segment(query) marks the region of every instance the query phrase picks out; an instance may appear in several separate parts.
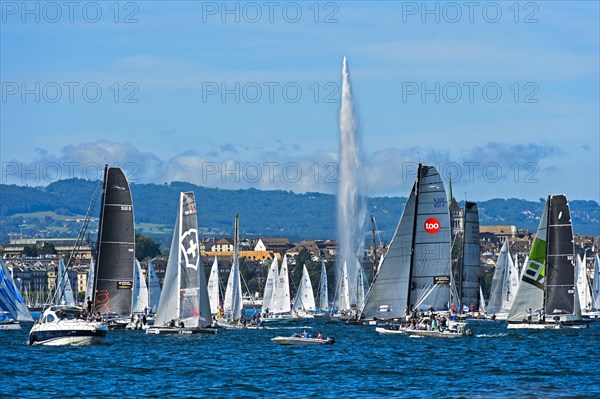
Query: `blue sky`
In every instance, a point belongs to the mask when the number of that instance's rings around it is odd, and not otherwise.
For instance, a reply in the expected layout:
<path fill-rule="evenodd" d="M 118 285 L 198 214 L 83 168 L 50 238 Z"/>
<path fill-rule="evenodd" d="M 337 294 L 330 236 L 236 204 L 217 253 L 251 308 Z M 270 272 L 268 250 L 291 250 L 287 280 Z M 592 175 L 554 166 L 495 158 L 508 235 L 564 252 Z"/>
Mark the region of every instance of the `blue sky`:
<path fill-rule="evenodd" d="M 373 2 L 361 1 L 339 2 L 75 2 L 72 7 L 60 2 L 23 2 L 1 1 L 0 59 L 2 90 L 0 123 L 2 183 L 42 185 L 63 177 L 95 177 L 104 162 L 122 165 L 132 181 L 162 183 L 181 180 L 214 187 L 276 189 L 335 193 L 342 58 L 348 56 L 369 195 L 407 196 L 416 161 L 438 165 L 444 176 L 451 172 L 455 197 L 482 200 L 496 197 L 537 199 L 551 193 L 566 193 L 569 198 L 600 200 L 599 2 L 466 2 Z"/>

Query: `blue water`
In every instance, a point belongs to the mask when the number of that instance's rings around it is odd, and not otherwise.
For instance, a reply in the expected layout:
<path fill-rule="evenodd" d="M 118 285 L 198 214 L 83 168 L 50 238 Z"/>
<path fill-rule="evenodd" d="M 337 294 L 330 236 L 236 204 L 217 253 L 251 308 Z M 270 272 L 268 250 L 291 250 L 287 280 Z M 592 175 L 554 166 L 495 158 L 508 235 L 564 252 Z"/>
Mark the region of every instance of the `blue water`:
<path fill-rule="evenodd" d="M 507 331 L 505 323 L 491 322 L 472 325 L 474 337 L 448 340 L 376 334 L 373 327 L 346 326 L 340 322 L 316 319 L 308 322 L 295 321 L 261 330 L 220 330 L 218 335 L 172 336 L 147 335 L 138 331 L 110 331 L 105 344 L 86 347 L 31 347 L 26 345 L 29 324 L 22 331 L 0 331 L 1 354 L 0 397 L 32 398 L 47 397 L 83 398 L 132 397 L 164 398 L 182 397 L 291 398 L 311 397 L 328 398 L 353 397 L 454 398 L 600 398 L 600 322 L 594 323 L 587 330 Z M 305 325 L 314 336 L 320 329 L 325 336 L 335 336 L 336 342 L 333 346 L 295 347 L 277 346 L 269 338 L 301 331 Z"/>

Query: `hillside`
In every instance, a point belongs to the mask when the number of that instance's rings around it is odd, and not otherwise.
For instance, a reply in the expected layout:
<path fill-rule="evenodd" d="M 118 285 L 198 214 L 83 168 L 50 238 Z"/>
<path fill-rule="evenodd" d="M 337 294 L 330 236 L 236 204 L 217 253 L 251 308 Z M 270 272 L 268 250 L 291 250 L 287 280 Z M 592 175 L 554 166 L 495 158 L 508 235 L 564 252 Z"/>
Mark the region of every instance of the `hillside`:
<path fill-rule="evenodd" d="M 163 245 L 169 242 L 180 191 L 194 191 L 197 199 L 199 223 L 204 236 L 232 235 L 234 213 L 239 213 L 241 236 L 246 237 L 267 236 L 271 237 L 284 236 L 292 240 L 307 239 L 326 239 L 335 237 L 335 196 L 319 193 L 296 194 L 288 191 L 228 190 L 202 187 L 182 182 L 174 182 L 168 185 L 144 184 L 131 184 L 137 228 L 145 234 L 157 238 Z M 46 235 L 73 236 L 77 234 L 78 224 L 73 219 L 85 215 L 94 193 L 101 183 L 78 179 L 57 181 L 45 187 L 26 187 L 11 185 L 0 185 L 0 242 L 7 242 L 9 233 L 35 234 L 41 231 L 47 231 Z M 478 202 L 481 225 L 509 224 L 535 232 L 544 203 L 511 198 L 507 199 L 494 199 Z M 368 199 L 368 209 L 374 213 L 382 239 L 389 240 L 398 222 L 406 197 L 377 197 Z M 600 207 L 596 201 L 571 200 L 571 207 L 575 233 L 585 235 L 600 235 Z M 96 208 L 94 216 L 99 215 Z"/>

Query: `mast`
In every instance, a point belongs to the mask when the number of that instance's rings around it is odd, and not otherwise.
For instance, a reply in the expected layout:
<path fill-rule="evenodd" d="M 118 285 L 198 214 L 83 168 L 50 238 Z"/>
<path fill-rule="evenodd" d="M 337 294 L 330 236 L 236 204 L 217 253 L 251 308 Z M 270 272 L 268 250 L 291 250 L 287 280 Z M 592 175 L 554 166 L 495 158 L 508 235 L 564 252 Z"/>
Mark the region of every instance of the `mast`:
<path fill-rule="evenodd" d="M 465 262 L 465 257 L 466 233 L 466 219 L 467 203 L 466 198 L 463 206 L 462 225 L 462 243 L 461 250 L 460 263 L 458 269 L 458 302 L 459 314 L 462 314 L 463 304 L 463 270 Z"/>
<path fill-rule="evenodd" d="M 183 220 L 183 216 L 184 198 L 185 194 L 182 192 L 180 195 L 180 200 L 178 208 L 178 220 L 179 222 L 177 227 L 178 229 L 177 235 L 178 239 L 177 252 L 177 289 L 177 293 L 181 293 L 181 241 Z M 181 301 L 179 298 L 176 302 L 176 313 L 178 321 L 181 317 Z M 169 255 L 172 256 L 172 254 Z"/>
<path fill-rule="evenodd" d="M 409 311 L 412 311 L 411 295 L 413 287 L 412 284 L 412 280 L 414 261 L 414 253 L 416 237 L 417 229 L 417 221 L 419 198 L 419 192 L 420 178 L 422 169 L 422 165 L 419 161 L 418 167 L 417 174 L 415 182 L 415 202 L 412 234 L 411 241 L 410 253 L 409 272 L 409 284 L 408 289 L 407 302 L 406 306 Z"/>
<path fill-rule="evenodd" d="M 108 175 L 108 164 L 105 164 L 101 197 L 100 211 L 99 222 L 98 234 L 96 244 L 96 259 L 95 264 L 99 265 L 101 247 L 100 245 L 104 223 L 104 211 L 106 195 Z M 96 290 L 97 284 L 98 274 L 97 271 L 94 275 L 92 290 L 92 296 L 91 300 L 94 305 L 96 302 Z"/>
<path fill-rule="evenodd" d="M 546 220 L 546 224 L 545 227 L 547 232 L 547 236 L 545 249 L 544 260 L 545 269 L 546 276 L 544 280 L 542 309 L 547 313 L 546 305 L 547 301 L 548 265 L 548 248 L 551 242 L 550 231 L 549 227 L 552 213 L 551 214 L 552 206 L 551 201 L 551 197 L 549 194 L 547 197 L 547 206 L 548 216 Z"/>
<path fill-rule="evenodd" d="M 375 219 L 373 214 L 371 214 L 372 230 L 372 245 L 373 251 L 372 255 L 373 267 L 373 280 L 377 272 L 377 260 L 376 249 L 375 228 Z"/>

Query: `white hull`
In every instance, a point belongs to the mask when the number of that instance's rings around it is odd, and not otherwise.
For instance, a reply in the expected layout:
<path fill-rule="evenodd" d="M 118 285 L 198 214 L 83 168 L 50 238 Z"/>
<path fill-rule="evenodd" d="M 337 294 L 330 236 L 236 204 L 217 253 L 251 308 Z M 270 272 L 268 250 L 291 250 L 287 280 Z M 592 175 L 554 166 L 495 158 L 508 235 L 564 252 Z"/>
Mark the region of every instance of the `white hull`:
<path fill-rule="evenodd" d="M 404 334 L 405 329 L 392 330 L 387 328 L 380 327 L 376 327 L 375 331 L 378 333 L 383 334 Z"/>
<path fill-rule="evenodd" d="M 89 345 L 102 342 L 107 334 L 108 327 L 100 322 L 87 320 L 80 317 L 81 312 L 81 308 L 70 306 L 53 306 L 45 311 L 42 318 L 34 324 L 29 334 L 29 345 L 61 346 L 70 345 L 76 346 Z"/>
<path fill-rule="evenodd" d="M 13 322 L 15 323 L 0 323 L 0 330 L 20 330 L 21 328 L 20 324 L 17 322 Z"/>
<path fill-rule="evenodd" d="M 146 329 L 146 334 L 163 335 L 177 335 L 206 334 L 216 334 L 218 329 L 210 328 L 202 328 L 168 327 L 151 327 Z"/>
<path fill-rule="evenodd" d="M 322 339 L 310 338 L 304 338 L 292 336 L 290 337 L 282 337 L 281 336 L 270 339 L 274 342 L 280 345 L 330 345 L 334 343 L 333 338 Z"/>
<path fill-rule="evenodd" d="M 575 329 L 588 328 L 588 323 L 574 324 L 565 324 L 550 322 L 552 323 L 540 323 L 534 322 L 530 323 L 524 322 L 522 323 L 509 323 L 507 327 L 509 329 L 562 329 L 566 328 Z"/>
<path fill-rule="evenodd" d="M 593 311 L 591 312 L 583 312 L 582 315 L 584 317 L 592 319 L 600 319 L 600 311 Z"/>

